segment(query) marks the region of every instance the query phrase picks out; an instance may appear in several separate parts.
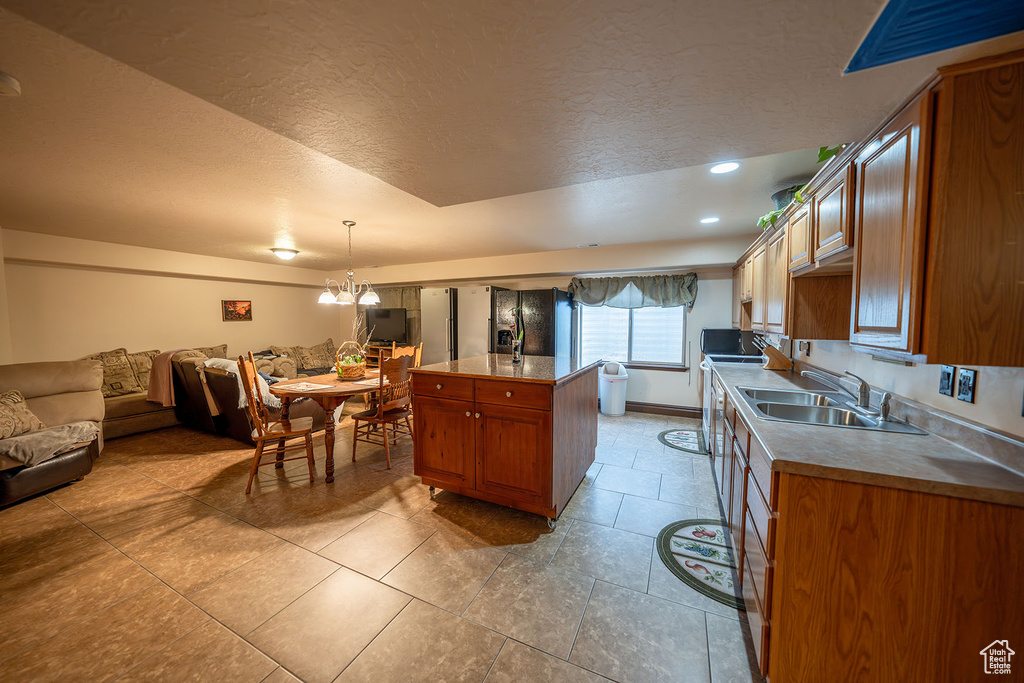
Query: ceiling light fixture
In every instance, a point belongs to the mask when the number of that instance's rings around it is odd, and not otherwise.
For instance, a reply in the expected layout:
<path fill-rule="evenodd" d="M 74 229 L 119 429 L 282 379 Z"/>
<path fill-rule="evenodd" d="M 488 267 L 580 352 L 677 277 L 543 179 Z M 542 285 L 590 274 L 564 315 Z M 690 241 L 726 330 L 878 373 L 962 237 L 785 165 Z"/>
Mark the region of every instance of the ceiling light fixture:
<path fill-rule="evenodd" d="M 738 169 L 740 164 L 736 162 L 724 162 L 711 167 L 710 172 L 714 174 L 723 174 L 732 172 Z"/>
<path fill-rule="evenodd" d="M 336 304 L 350 305 L 358 302 L 367 305 L 375 305 L 380 303 L 380 299 L 373 289 L 372 284 L 366 279 L 357 285 L 354 280 L 354 274 L 352 256 L 352 242 L 351 237 L 352 227 L 357 224 L 353 221 L 347 220 L 342 222 L 348 229 L 348 242 L 349 268 L 347 272 L 347 279 L 344 284 L 332 279 L 327 279 L 324 290 L 318 298 L 318 303 L 327 304 Z M 331 287 L 332 283 L 338 287 L 338 293 L 335 295 Z"/>
<path fill-rule="evenodd" d="M 700 218 L 700 223 L 705 224 L 711 224 L 719 222 L 719 217 L 706 217 L 701 219 Z"/>
<path fill-rule="evenodd" d="M 577 245 L 577 248 L 591 248 L 598 247 L 602 246 L 598 243 L 591 243 L 587 244 L 583 244 Z"/>
<path fill-rule="evenodd" d="M 291 260 L 300 253 L 297 250 L 288 248 L 274 247 L 269 250 L 282 260 Z"/>
<path fill-rule="evenodd" d="M 20 96 L 21 92 L 21 86 L 19 81 L 13 76 L 5 72 L 0 71 L 0 96 L 11 96 L 13 97 Z"/>

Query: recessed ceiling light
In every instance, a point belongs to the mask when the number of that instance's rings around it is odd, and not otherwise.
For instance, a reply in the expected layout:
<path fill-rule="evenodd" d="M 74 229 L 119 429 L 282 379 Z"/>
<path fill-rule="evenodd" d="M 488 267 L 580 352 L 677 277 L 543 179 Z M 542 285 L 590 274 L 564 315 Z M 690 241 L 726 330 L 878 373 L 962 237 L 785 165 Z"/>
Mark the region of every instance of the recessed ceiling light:
<path fill-rule="evenodd" d="M 706 217 L 699 220 L 703 224 L 711 224 L 719 222 L 719 217 Z"/>
<path fill-rule="evenodd" d="M 598 247 L 602 246 L 598 243 L 591 243 L 587 244 L 583 244 L 577 245 L 577 248 L 591 248 Z"/>
<path fill-rule="evenodd" d="M 709 171 L 714 174 L 721 174 L 733 172 L 739 168 L 740 164 L 736 162 L 726 162 L 715 165 Z"/>
<path fill-rule="evenodd" d="M 276 247 L 270 249 L 277 257 L 283 260 L 290 260 L 294 258 L 299 252 L 297 250 L 288 248 L 280 248 Z"/>

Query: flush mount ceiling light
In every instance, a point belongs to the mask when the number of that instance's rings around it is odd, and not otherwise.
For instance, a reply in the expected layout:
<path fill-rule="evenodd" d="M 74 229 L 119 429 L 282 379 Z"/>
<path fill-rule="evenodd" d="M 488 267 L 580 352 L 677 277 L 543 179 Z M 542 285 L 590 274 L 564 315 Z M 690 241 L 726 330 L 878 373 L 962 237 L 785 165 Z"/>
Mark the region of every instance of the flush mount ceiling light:
<path fill-rule="evenodd" d="M 583 244 L 577 245 L 577 248 L 591 248 L 598 247 L 602 246 L 598 243 L 591 243 L 587 244 Z"/>
<path fill-rule="evenodd" d="M 283 260 L 290 260 L 294 258 L 299 252 L 295 249 L 275 247 L 269 250 L 279 258 Z"/>
<path fill-rule="evenodd" d="M 719 217 L 706 217 L 701 219 L 700 218 L 700 223 L 705 224 L 711 224 L 719 222 Z"/>
<path fill-rule="evenodd" d="M 352 227 L 357 224 L 353 221 L 348 220 L 342 222 L 348 229 L 348 242 L 349 268 L 347 272 L 347 279 L 344 284 L 332 279 L 327 279 L 324 289 L 318 299 L 318 303 L 325 304 L 337 304 L 350 305 L 358 302 L 367 305 L 375 305 L 380 302 L 380 298 L 374 291 L 371 283 L 366 279 L 357 285 L 354 280 L 354 274 L 352 256 Z M 332 284 L 338 287 L 338 293 L 334 294 L 331 288 Z"/>
<path fill-rule="evenodd" d="M 710 172 L 714 174 L 723 174 L 732 172 L 738 169 L 740 164 L 736 162 L 724 162 L 711 167 Z"/>
<path fill-rule="evenodd" d="M 11 96 L 13 97 L 20 96 L 21 92 L 21 86 L 19 81 L 13 76 L 5 72 L 0 71 L 0 96 Z"/>

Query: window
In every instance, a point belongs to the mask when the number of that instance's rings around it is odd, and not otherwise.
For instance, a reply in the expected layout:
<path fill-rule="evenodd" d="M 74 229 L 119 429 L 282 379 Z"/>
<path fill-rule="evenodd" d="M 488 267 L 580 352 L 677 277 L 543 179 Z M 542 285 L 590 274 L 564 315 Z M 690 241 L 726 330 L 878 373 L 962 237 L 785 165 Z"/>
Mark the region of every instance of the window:
<path fill-rule="evenodd" d="M 579 309 L 580 323 L 580 346 L 582 362 L 588 363 L 598 360 L 640 363 L 681 365 L 684 361 L 685 315 L 686 307 L 624 309 L 601 306 L 596 307 L 581 305 Z"/>

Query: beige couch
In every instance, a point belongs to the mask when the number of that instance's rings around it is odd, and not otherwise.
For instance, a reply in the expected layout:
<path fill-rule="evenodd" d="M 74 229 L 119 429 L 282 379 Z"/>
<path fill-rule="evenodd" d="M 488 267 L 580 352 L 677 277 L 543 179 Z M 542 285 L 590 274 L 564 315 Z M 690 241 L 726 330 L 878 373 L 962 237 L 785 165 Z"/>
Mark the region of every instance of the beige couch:
<path fill-rule="evenodd" d="M 84 421 L 100 424 L 104 418 L 105 408 L 102 393 L 103 373 L 101 363 L 95 360 L 52 362 L 0 365 L 0 393 L 17 389 L 25 398 L 27 407 L 49 428 Z M 0 456 L 0 505 L 5 505 L 82 477 L 91 471 L 93 462 L 102 449 L 102 432 L 95 440 L 32 466 L 26 466 L 5 456 Z"/>

